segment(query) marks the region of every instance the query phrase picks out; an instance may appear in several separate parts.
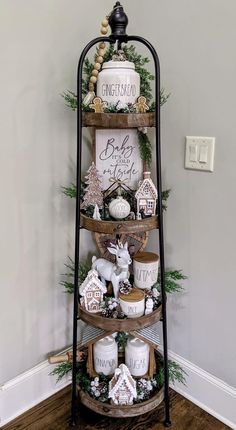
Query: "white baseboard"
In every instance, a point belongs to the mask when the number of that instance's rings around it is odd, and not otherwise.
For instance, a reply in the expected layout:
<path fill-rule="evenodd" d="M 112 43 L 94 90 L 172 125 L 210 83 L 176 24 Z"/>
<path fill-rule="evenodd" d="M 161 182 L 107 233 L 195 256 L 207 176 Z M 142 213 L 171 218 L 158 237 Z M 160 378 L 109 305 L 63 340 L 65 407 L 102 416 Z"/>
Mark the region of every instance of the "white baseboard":
<path fill-rule="evenodd" d="M 236 388 L 231 387 L 223 381 L 200 368 L 199 367 L 173 352 L 169 351 L 169 358 L 179 364 L 187 374 L 186 381 L 186 386 L 177 382 L 172 388 L 176 391 L 207 412 L 221 421 L 234 430 L 236 430 Z"/>
<path fill-rule="evenodd" d="M 48 374 L 54 369 L 55 365 L 50 365 L 47 360 L 19 375 L 13 379 L 0 386 L 0 427 L 6 424 L 39 403 L 57 392 L 69 384 L 70 382 L 69 378 L 65 378 L 56 384 L 56 377 Z"/>
<path fill-rule="evenodd" d="M 217 378 L 185 359 L 174 353 L 169 350 L 169 358 L 177 362 L 185 370 L 188 375 L 186 379 L 187 384 L 186 386 L 176 383 L 173 387 L 176 391 L 233 429 L 236 430 L 236 389 L 228 385 L 223 381 Z M 56 385 L 56 377 L 48 374 L 53 370 L 54 366 L 50 365 L 47 360 L 29 370 L 23 373 L 15 378 L 0 386 L 0 425 L 8 424 L 7 423 L 39 403 L 57 392 L 70 383 L 70 379 L 65 379 Z"/>

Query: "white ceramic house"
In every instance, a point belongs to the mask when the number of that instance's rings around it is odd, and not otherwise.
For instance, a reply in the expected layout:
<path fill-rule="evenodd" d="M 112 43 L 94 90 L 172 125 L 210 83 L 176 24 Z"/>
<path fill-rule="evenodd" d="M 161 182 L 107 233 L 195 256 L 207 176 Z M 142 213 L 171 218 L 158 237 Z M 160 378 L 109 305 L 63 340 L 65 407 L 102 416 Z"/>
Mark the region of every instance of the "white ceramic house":
<path fill-rule="evenodd" d="M 103 296 L 107 291 L 106 286 L 99 280 L 98 276 L 98 272 L 95 270 L 90 270 L 86 278 L 79 288 L 80 295 L 82 296 L 80 300 L 81 306 L 85 307 L 86 310 L 93 313 L 99 312 L 101 309 L 101 304 L 103 300 Z"/>
<path fill-rule="evenodd" d="M 136 382 L 132 377 L 130 372 L 128 368 L 125 364 L 121 364 L 115 371 L 115 373 L 113 377 L 109 383 L 109 397 L 114 405 L 133 405 L 133 400 L 137 397 Z"/>
<path fill-rule="evenodd" d="M 140 213 L 143 209 L 144 215 L 150 215 L 154 216 L 156 212 L 157 190 L 151 178 L 150 177 L 150 172 L 144 172 L 144 178 L 139 187 L 135 195 L 135 197 L 137 201 L 137 213 Z"/>

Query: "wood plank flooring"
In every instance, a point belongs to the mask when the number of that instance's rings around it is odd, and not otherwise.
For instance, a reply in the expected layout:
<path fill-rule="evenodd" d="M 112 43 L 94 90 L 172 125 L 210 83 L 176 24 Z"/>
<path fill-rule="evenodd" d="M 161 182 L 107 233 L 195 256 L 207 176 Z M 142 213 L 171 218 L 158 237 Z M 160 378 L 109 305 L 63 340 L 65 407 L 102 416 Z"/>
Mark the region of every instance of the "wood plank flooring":
<path fill-rule="evenodd" d="M 70 387 L 67 387 L 50 398 L 41 403 L 2 428 L 2 430 L 69 430 L 70 410 L 71 391 Z M 155 410 L 140 417 L 124 419 L 113 419 L 100 416 L 81 406 L 78 423 L 73 429 L 78 430 L 164 430 L 163 423 L 164 416 L 163 403 Z M 199 408 L 195 405 L 172 390 L 171 393 L 172 415 L 172 430 L 226 430 L 230 428 L 228 427 Z"/>

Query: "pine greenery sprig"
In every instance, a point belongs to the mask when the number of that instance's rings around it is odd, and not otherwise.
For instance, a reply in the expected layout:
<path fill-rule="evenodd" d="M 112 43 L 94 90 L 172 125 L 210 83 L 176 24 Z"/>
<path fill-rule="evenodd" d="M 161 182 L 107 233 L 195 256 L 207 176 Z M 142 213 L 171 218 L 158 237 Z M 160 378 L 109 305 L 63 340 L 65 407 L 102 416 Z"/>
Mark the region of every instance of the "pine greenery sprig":
<path fill-rule="evenodd" d="M 75 184 L 73 183 L 72 183 L 67 187 L 61 187 L 62 191 L 63 194 L 68 197 L 72 198 L 76 198 L 76 193 L 77 189 Z M 81 181 L 80 194 L 80 195 L 81 200 L 84 196 L 85 190 L 86 185 L 84 181 Z"/>
<path fill-rule="evenodd" d="M 185 376 L 187 376 L 187 374 L 181 366 L 177 363 L 171 360 L 168 360 L 169 381 L 173 384 L 176 382 L 182 383 L 182 384 L 186 385 L 186 380 Z M 159 370 L 155 376 L 155 379 L 159 388 L 163 386 L 165 378 L 164 375 L 164 361 L 162 357 L 161 362 L 161 364 L 159 368 Z"/>
<path fill-rule="evenodd" d="M 170 270 L 165 272 L 165 292 L 170 294 L 183 291 L 183 289 L 184 289 L 182 285 L 178 283 L 179 281 L 187 279 L 187 278 L 184 274 L 183 276 L 182 270 Z M 158 291 L 161 291 L 160 280 L 160 276 L 159 274 L 157 285 L 156 283 L 154 287 L 158 289 Z"/>
<path fill-rule="evenodd" d="M 152 166 L 151 165 L 152 159 L 152 145 L 150 140 L 147 134 L 142 132 L 143 131 L 138 130 L 138 134 L 139 150 L 140 156 L 143 161 L 147 163 L 148 167 Z"/>
<path fill-rule="evenodd" d="M 67 273 L 63 274 L 64 277 L 65 275 L 67 279 L 60 282 L 60 286 L 61 285 L 65 288 L 65 292 L 72 294 L 74 293 L 74 282 L 72 282 L 74 278 L 74 261 L 69 257 L 68 256 L 69 262 L 69 263 L 64 264 L 68 271 Z M 88 273 L 90 269 L 90 265 L 86 262 L 80 262 L 79 264 L 79 268 L 78 277 L 79 285 L 81 285 L 87 276 Z"/>
<path fill-rule="evenodd" d="M 50 374 L 51 375 L 56 375 L 57 377 L 56 383 L 57 382 L 58 382 L 67 375 L 71 372 L 72 372 L 72 363 L 68 362 L 65 362 L 58 364 Z"/>
<path fill-rule="evenodd" d="M 83 74 L 84 76 L 82 80 L 82 94 L 85 95 L 87 94 L 88 90 L 90 77 L 91 77 L 94 66 L 92 62 L 91 63 L 87 57 L 84 62 L 83 69 Z"/>
<path fill-rule="evenodd" d="M 146 97 L 148 103 L 149 102 L 150 102 L 152 98 L 152 91 L 150 82 L 154 80 L 154 75 L 153 75 L 147 70 L 145 66 L 151 61 L 148 57 L 144 57 L 141 55 L 137 53 L 136 49 L 133 45 L 127 46 L 127 45 L 123 47 L 124 52 L 126 56 L 127 60 L 134 63 L 136 72 L 139 73 L 140 77 L 140 94 L 145 97 Z"/>
<path fill-rule="evenodd" d="M 66 106 L 69 107 L 74 111 L 77 109 L 77 95 L 73 92 L 69 90 L 66 91 L 68 92 L 64 91 L 61 95 L 64 99 L 66 103 Z"/>
<path fill-rule="evenodd" d="M 170 195 L 171 191 L 171 189 L 167 189 L 167 190 L 162 191 L 162 207 L 164 211 L 168 209 L 167 208 L 166 202 L 168 199 Z"/>
<path fill-rule="evenodd" d="M 181 384 L 186 385 L 186 380 L 185 376 L 187 376 L 187 374 L 183 368 L 177 363 L 171 360 L 169 360 L 168 363 L 169 375 L 169 379 L 172 384 L 173 384 L 176 382 L 183 383 Z"/>
<path fill-rule="evenodd" d="M 108 61 L 112 60 L 112 57 L 115 51 L 115 46 L 114 44 L 110 44 L 108 48 L 106 49 L 104 57 L 103 56 L 104 62 L 108 62 Z"/>
<path fill-rule="evenodd" d="M 68 197 L 72 198 L 76 198 L 76 185 L 73 183 L 72 183 L 67 187 L 61 187 L 63 194 Z"/>
<path fill-rule="evenodd" d="M 90 388 L 90 380 L 87 374 L 86 373 L 86 367 L 85 363 L 77 363 L 76 377 L 76 381 L 84 391 L 88 392 Z"/>
<path fill-rule="evenodd" d="M 164 88 L 161 88 L 160 95 L 160 106 L 162 106 L 166 103 L 169 98 L 171 94 L 171 93 L 166 94 Z"/>

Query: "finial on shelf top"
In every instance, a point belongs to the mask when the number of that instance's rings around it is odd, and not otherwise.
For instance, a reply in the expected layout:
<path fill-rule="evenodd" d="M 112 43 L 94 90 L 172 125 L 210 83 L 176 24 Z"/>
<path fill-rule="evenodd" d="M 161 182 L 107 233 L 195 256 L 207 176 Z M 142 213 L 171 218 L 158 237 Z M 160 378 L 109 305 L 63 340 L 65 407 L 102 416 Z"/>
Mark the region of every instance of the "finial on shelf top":
<path fill-rule="evenodd" d="M 128 18 L 124 11 L 123 6 L 119 3 L 121 2 L 117 1 L 110 15 L 109 20 L 109 24 L 111 28 L 111 36 L 112 36 L 119 39 L 120 37 L 125 36 L 126 36 L 126 28 L 128 24 Z"/>

